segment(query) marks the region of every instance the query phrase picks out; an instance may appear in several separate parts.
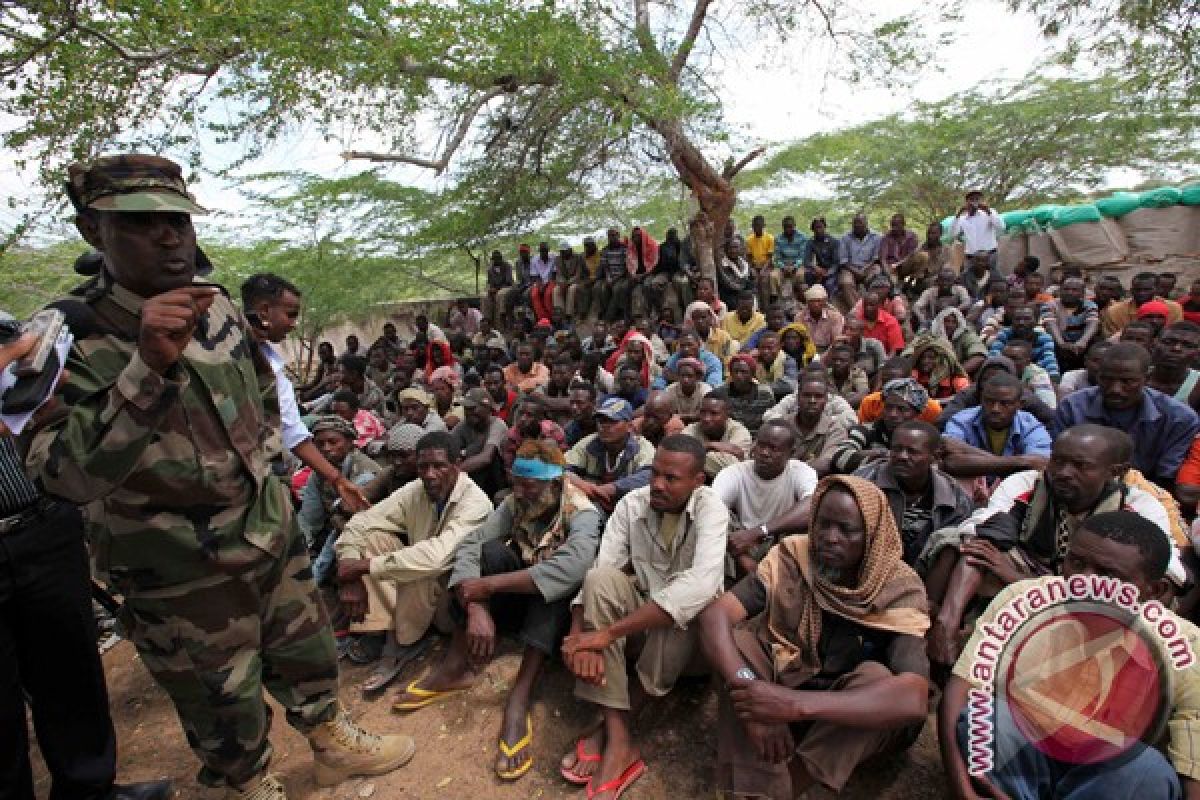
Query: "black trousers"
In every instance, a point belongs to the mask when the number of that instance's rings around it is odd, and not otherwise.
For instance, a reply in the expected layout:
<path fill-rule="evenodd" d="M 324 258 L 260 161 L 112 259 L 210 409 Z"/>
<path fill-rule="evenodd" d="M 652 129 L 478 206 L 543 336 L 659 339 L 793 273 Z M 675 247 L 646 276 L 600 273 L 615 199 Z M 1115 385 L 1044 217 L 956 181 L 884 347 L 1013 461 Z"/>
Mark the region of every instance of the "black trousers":
<path fill-rule="evenodd" d="M 0 536 L 0 798 L 34 799 L 32 774 L 28 751 L 25 693 L 31 697 L 33 722 L 39 745 L 53 779 L 50 800 L 103 797 L 111 791 L 115 773 L 116 741 L 108 706 L 105 680 L 97 647 L 97 633 L 91 600 L 90 577 L 81 516 L 76 508 L 60 502 L 22 529 Z"/>
<path fill-rule="evenodd" d="M 489 608 L 498 634 L 510 634 L 523 644 L 552 657 L 557 651 L 571 624 L 570 596 L 549 603 L 539 595 L 509 594 L 494 594 L 489 601 Z M 527 568 L 516 548 L 503 540 L 491 540 L 483 545 L 480 565 L 481 576 L 512 573 Z M 462 626 L 466 624 L 467 614 L 452 592 L 450 615 L 455 624 Z"/>

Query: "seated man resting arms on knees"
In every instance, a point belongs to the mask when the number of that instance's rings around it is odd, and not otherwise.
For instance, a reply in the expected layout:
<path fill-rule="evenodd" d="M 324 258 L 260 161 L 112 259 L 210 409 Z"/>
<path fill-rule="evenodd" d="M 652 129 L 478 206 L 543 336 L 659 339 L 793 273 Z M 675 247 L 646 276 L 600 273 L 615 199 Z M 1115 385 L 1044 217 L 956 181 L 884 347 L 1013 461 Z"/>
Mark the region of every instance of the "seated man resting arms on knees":
<path fill-rule="evenodd" d="M 950 667 L 958 657 L 964 619 L 969 607 L 978 608 L 1004 586 L 1026 578 L 1060 574 L 1070 532 L 1092 515 L 1106 511 L 1129 510 L 1151 520 L 1159 527 L 1172 552 L 1169 574 L 1178 586 L 1186 579 L 1177 551 L 1170 541 L 1170 524 L 1166 511 L 1152 495 L 1120 482 L 1127 467 L 1121 456 L 1128 450 L 1115 443 L 1121 432 L 1086 423 L 1063 432 L 1053 446 L 1049 461 L 1044 471 L 1015 473 L 997 486 L 986 510 L 978 512 L 959 529 L 938 532 L 923 552 L 919 570 L 925 573 L 930 599 L 936 609 L 930 639 L 930 655 L 934 662 Z"/>
<path fill-rule="evenodd" d="M 343 610 L 351 620 L 351 632 L 359 635 L 360 661 L 369 662 L 382 649 L 383 658 L 362 686 L 367 692 L 384 688 L 406 664 L 425 650 L 423 639 L 434 618 L 458 543 L 469 533 L 481 526 L 493 508 L 489 499 L 458 467 L 458 452 L 449 433 L 441 431 L 426 434 L 416 443 L 418 478 L 367 511 L 350 519 L 337 543 L 339 595 Z"/>
<path fill-rule="evenodd" d="M 666 695 L 695 654 L 697 638 L 693 618 L 721 592 L 729 515 L 714 491 L 704 485 L 704 449 L 697 440 L 680 434 L 665 438 L 654 456 L 650 486 L 632 491 L 619 502 L 605 529 L 595 566 L 589 571 L 573 607 L 571 631 L 562 648 L 567 666 L 577 678 L 575 696 L 599 707 L 604 723 L 583 735 L 563 760 L 561 772 L 569 782 L 588 786 L 588 797 L 613 800 L 646 770 L 630 730 L 630 716 L 648 696 Z"/>
<path fill-rule="evenodd" d="M 1151 631 L 1148 613 L 1140 616 L 1110 605 L 1118 639 L 1107 644 L 1093 637 L 1087 649 L 1079 644 L 1089 627 L 1059 600 L 1068 598 L 1066 579 L 1114 579 L 1129 585 L 1129 596 L 1150 612 L 1150 601 L 1166 602 L 1170 589 L 1164 575 L 1171 557 L 1170 546 L 1155 523 L 1127 510 L 1091 515 L 1070 533 L 1060 579 L 1046 575 L 1010 585 L 988 606 L 946 686 L 938 713 L 938 736 L 951 795 L 957 798 L 989 797 L 1130 800 L 1169 800 L 1200 795 L 1200 665 L 1200 629 L 1158 605 Z M 996 702 L 988 720 L 991 742 L 973 741 L 971 731 L 985 722 L 972 718 L 967 697 L 978 691 L 991 696 L 1002 678 L 992 674 L 984 636 L 1004 625 L 998 618 L 1020 605 L 1030 609 L 1040 595 L 1046 603 L 1031 612 L 1021 628 L 1033 627 L 1039 658 L 1021 659 L 1017 648 L 1009 683 L 1026 684 L 1045 693 L 1033 705 L 1015 700 L 1024 723 L 1019 727 L 1010 703 Z M 983 776 L 969 776 L 966 753 L 974 763 L 981 743 L 989 749 L 993 763 Z M 1155 717 L 1164 720 L 1165 742 L 1141 741 L 1138 718 L 1153 732 Z M 1043 734 L 1035 744 L 1029 737 L 1033 729 Z M 1041 712 L 1055 704 L 1060 710 L 1052 715 Z M 1051 663 L 1050 675 L 1037 674 Z"/>
<path fill-rule="evenodd" d="M 532 767 L 530 697 L 544 661 L 558 647 L 570 624 L 570 605 L 596 555 L 604 519 L 582 491 L 565 481 L 563 455 L 555 442 L 531 439 L 519 447 L 511 470 L 513 491 L 477 530 L 468 534 L 458 547 L 449 585 L 453 592 L 451 611 L 455 624 L 452 642 L 440 664 L 425 678 L 410 685 L 398 709 L 409 710 L 423 707 L 450 693 L 469 688 L 495 652 L 497 631 L 515 632 L 525 649 L 505 710 L 495 773 L 504 780 L 516 780 Z"/>
<path fill-rule="evenodd" d="M 718 784 L 723 796 L 792 800 L 815 783 L 839 792 L 861 762 L 875 753 L 914 742 L 928 713 L 928 664 L 923 637 L 929 625 L 926 596 L 920 579 L 902 560 L 902 542 L 883 494 L 862 478 L 836 476 L 824 479 L 813 496 L 811 534 L 786 538 L 770 552 L 755 571 L 700 615 L 701 638 L 707 658 L 725 682 L 718 710 Z"/>

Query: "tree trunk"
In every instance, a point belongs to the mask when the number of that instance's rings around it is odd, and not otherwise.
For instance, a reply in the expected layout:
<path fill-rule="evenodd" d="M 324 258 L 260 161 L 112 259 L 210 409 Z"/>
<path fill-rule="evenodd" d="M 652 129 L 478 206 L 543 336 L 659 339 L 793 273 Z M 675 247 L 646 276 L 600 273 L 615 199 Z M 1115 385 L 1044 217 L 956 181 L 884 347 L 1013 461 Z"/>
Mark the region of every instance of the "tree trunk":
<path fill-rule="evenodd" d="M 689 230 L 692 235 L 693 252 L 702 276 L 711 279 L 716 287 L 717 275 L 717 266 L 723 257 L 724 247 L 724 232 L 736 203 L 736 192 L 729 182 L 722 180 L 723 186 L 713 187 L 701 187 L 700 191 L 692 190 L 700 208 L 689 222 Z"/>
<path fill-rule="evenodd" d="M 717 265 L 723 257 L 725 227 L 736 204 L 737 194 L 732 182 L 732 176 L 762 151 L 756 151 L 723 173 L 716 170 L 685 134 L 681 124 L 675 120 L 651 120 L 648 125 L 663 138 L 672 163 L 683 183 L 691 190 L 699 209 L 689 222 L 689 231 L 692 237 L 692 250 L 702 275 L 716 282 Z"/>

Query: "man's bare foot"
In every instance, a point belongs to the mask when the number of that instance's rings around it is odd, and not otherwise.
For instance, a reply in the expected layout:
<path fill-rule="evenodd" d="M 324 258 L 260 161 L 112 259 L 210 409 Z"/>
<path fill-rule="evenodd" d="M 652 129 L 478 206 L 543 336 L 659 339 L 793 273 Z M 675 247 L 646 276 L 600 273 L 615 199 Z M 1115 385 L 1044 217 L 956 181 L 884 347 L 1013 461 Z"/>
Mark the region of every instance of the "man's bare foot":
<path fill-rule="evenodd" d="M 438 670 L 427 675 L 415 683 L 415 688 L 425 692 L 442 693 L 470 689 L 476 681 L 478 675 L 473 671 L 451 672 Z M 420 696 L 414 695 L 406 688 L 397 695 L 395 702 L 399 703 L 419 701 L 424 699 Z"/>
<path fill-rule="evenodd" d="M 516 747 L 528 734 L 532 739 L 532 730 L 528 723 L 528 709 L 524 705 L 517 707 L 510 703 L 506 708 L 500 734 L 501 741 L 506 744 L 511 755 L 506 755 L 504 749 L 497 752 L 496 771 L 502 778 L 507 776 L 518 777 L 514 775 L 521 767 L 532 760 L 531 742 L 520 748 Z"/>
<path fill-rule="evenodd" d="M 562 758 L 560 765 L 562 771 L 581 778 L 584 782 L 593 775 L 599 767 L 606 740 L 604 724 L 601 719 L 577 740 L 576 746 Z M 592 759 L 580 760 L 579 755 L 580 751 Z M 578 743 L 582 743 L 581 749 Z"/>
<path fill-rule="evenodd" d="M 599 787 L 613 781 L 617 781 L 634 763 L 640 761 L 641 757 L 638 748 L 629 741 L 621 742 L 615 741 L 606 747 L 602 759 L 592 777 L 590 785 L 590 791 L 594 791 Z M 610 800 L 617 792 L 613 791 L 601 792 L 590 796 L 596 800 Z"/>

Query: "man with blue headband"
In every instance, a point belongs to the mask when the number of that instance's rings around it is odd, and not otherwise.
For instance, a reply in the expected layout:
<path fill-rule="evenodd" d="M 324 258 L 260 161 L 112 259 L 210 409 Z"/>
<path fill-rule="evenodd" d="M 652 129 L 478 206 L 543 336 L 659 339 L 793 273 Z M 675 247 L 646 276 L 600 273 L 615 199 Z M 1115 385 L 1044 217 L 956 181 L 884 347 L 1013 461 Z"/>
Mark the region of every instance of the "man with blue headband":
<path fill-rule="evenodd" d="M 449 583 L 452 592 L 451 613 L 456 623 L 451 644 L 440 664 L 423 680 L 413 682 L 395 705 L 396 710 L 416 710 L 449 694 L 469 688 L 496 651 L 497 631 L 513 632 L 524 645 L 523 658 L 505 709 L 495 770 L 500 779 L 517 780 L 532 768 L 530 695 L 546 657 L 556 649 L 571 624 L 571 604 L 596 556 L 604 518 L 581 489 L 564 480 L 565 464 L 562 452 L 552 440 L 530 438 L 519 447 L 511 467 L 512 492 L 477 530 L 467 535 L 458 546 Z"/>

